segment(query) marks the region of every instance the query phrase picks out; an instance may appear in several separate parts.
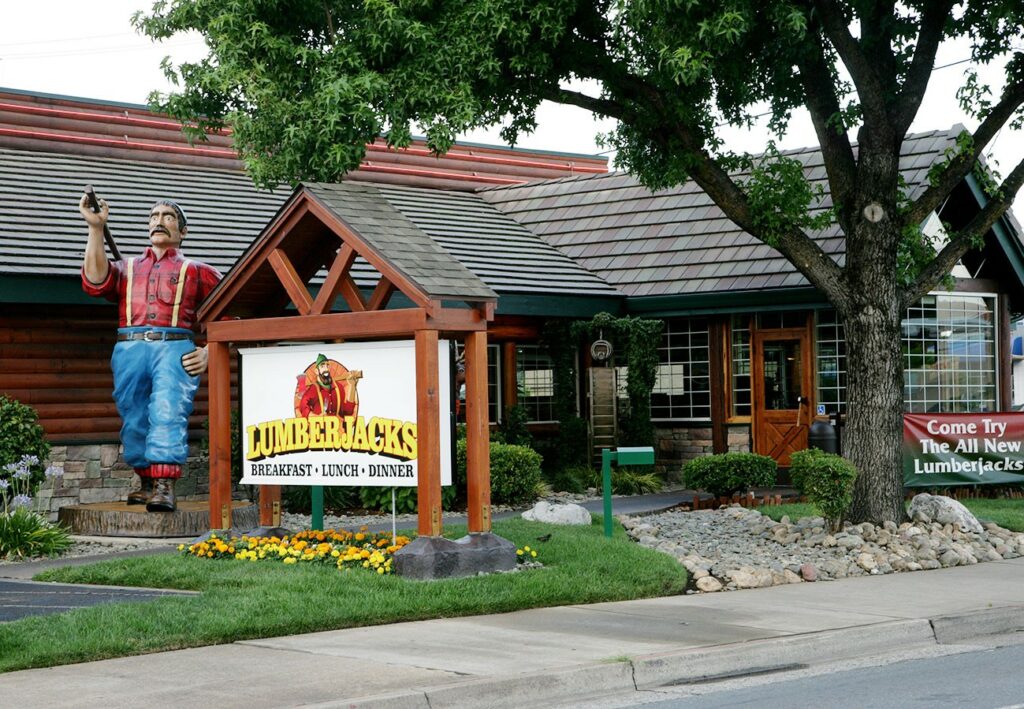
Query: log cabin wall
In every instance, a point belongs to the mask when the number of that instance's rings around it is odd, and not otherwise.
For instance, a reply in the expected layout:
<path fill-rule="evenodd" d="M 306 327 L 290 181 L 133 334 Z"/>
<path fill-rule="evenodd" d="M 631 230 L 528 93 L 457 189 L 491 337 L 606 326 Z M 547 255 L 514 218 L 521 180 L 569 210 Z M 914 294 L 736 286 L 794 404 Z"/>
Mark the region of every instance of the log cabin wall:
<path fill-rule="evenodd" d="M 5 304 L 0 315 L 0 394 L 34 407 L 51 446 L 51 463 L 64 469 L 54 488 L 48 481 L 40 491 L 41 504 L 53 514 L 63 505 L 121 500 L 136 483 L 134 472 L 122 460 L 119 436 L 121 421 L 112 397 L 113 381 L 109 362 L 115 342 L 117 318 L 114 306 L 99 305 Z M 194 499 L 207 493 L 206 457 L 200 452 L 208 406 L 208 394 L 204 375 L 190 420 L 190 453 L 188 469 L 176 488 L 180 499 Z"/>

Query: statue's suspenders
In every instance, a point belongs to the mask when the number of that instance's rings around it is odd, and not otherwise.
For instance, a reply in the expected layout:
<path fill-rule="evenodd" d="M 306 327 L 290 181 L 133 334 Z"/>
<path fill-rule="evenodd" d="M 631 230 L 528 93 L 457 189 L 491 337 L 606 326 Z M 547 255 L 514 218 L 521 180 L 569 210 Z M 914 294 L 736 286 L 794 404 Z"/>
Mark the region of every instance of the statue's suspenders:
<path fill-rule="evenodd" d="M 132 300 L 133 278 L 133 273 L 134 259 L 129 259 L 127 263 L 125 301 L 125 324 L 127 328 L 133 326 L 132 317 Z"/>
<path fill-rule="evenodd" d="M 172 314 L 171 327 L 177 327 L 179 317 L 179 313 L 184 287 L 186 274 L 191 262 L 186 259 L 182 263 L 179 273 Z M 126 326 L 130 328 L 133 324 L 132 319 L 132 296 L 134 259 L 130 259 L 127 263 L 126 278 L 125 307 L 125 318 Z"/>
<path fill-rule="evenodd" d="M 171 327 L 178 327 L 179 311 L 184 288 L 186 273 L 191 262 L 187 259 L 183 261 L 180 269 L 172 314 Z"/>

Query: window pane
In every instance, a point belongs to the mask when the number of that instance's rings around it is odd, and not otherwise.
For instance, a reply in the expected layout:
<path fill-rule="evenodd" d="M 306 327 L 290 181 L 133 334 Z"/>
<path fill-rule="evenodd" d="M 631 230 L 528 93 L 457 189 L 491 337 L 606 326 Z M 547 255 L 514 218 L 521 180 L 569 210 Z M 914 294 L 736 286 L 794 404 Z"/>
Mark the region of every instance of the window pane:
<path fill-rule="evenodd" d="M 749 318 L 745 316 L 733 316 L 731 326 L 731 367 L 730 371 L 731 385 L 731 416 L 751 416 L 751 383 L 750 370 L 751 364 Z"/>
<path fill-rule="evenodd" d="M 667 320 L 663 328 L 661 342 L 658 349 L 659 363 L 656 380 L 652 391 L 651 418 L 657 420 L 710 419 L 709 338 L 708 322 L 704 319 Z M 617 384 L 620 398 L 626 396 L 625 388 L 628 375 L 625 367 L 619 367 L 617 373 Z"/>
<path fill-rule="evenodd" d="M 555 420 L 553 411 L 554 391 L 553 361 L 549 354 L 538 345 L 517 345 L 517 384 L 519 405 L 526 409 L 528 422 L 547 422 Z"/>

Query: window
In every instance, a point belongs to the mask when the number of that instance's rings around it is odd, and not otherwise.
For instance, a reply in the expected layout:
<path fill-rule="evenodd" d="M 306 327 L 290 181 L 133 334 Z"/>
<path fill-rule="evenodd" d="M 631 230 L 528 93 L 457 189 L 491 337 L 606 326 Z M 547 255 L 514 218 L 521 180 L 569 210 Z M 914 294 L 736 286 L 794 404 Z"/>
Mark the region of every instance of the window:
<path fill-rule="evenodd" d="M 516 347 L 516 356 L 518 403 L 526 410 L 528 422 L 554 422 L 554 382 L 553 361 L 549 354 L 539 345 L 521 344 Z"/>
<path fill-rule="evenodd" d="M 710 392 L 709 336 L 708 322 L 702 319 L 666 321 L 658 351 L 659 357 L 658 374 L 651 394 L 651 418 L 655 420 L 705 420 L 711 417 Z M 624 384 L 625 378 L 620 376 L 619 381 Z"/>
<path fill-rule="evenodd" d="M 904 361 L 904 395 L 905 411 L 915 413 L 938 412 L 950 413 L 996 411 L 996 356 L 994 299 L 990 297 L 941 293 L 928 295 L 908 310 L 902 324 L 902 350 Z M 817 316 L 818 401 L 825 405 L 828 413 L 845 410 L 846 360 L 844 330 L 834 311 L 820 311 Z"/>
<path fill-rule="evenodd" d="M 751 337 L 749 324 L 750 320 L 747 316 L 733 315 L 731 325 L 730 348 L 730 404 L 732 417 L 751 417 Z"/>
<path fill-rule="evenodd" d="M 903 352 L 905 360 L 904 398 L 907 412 L 945 412 L 949 413 L 991 411 L 996 410 L 996 371 L 995 322 L 992 299 L 978 296 L 936 294 L 927 296 L 909 310 L 903 324 Z"/>
<path fill-rule="evenodd" d="M 489 344 L 487 348 L 487 370 L 488 416 L 490 423 L 500 423 L 501 417 L 500 357 L 500 349 L 499 345 Z M 465 422 L 465 388 L 463 384 L 457 393 L 460 402 L 459 422 Z M 464 347 L 462 342 L 456 342 L 456 356 L 460 359 L 463 355 Z"/>
<path fill-rule="evenodd" d="M 831 415 L 845 409 L 846 365 L 844 330 L 835 310 L 823 310 L 816 313 L 815 333 L 816 341 L 817 385 L 817 403 L 824 406 L 827 414 Z"/>

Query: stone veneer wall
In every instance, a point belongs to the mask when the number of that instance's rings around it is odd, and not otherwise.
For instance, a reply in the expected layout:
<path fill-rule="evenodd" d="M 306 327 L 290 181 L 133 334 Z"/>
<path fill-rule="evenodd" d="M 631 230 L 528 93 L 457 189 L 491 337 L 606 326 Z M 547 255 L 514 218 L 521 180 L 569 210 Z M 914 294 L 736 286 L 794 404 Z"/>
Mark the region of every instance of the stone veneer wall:
<path fill-rule="evenodd" d="M 712 429 L 710 425 L 694 424 L 689 426 L 667 427 L 656 427 L 656 470 L 672 480 L 678 479 L 682 466 L 692 459 L 713 453 Z M 751 450 L 750 426 L 745 424 L 727 426 L 727 444 L 729 452 L 747 452 Z"/>
<path fill-rule="evenodd" d="M 134 470 L 123 461 L 121 444 L 117 443 L 77 445 L 55 445 L 51 447 L 50 463 L 63 470 L 63 476 L 45 481 L 39 488 L 37 504 L 40 511 L 47 511 L 53 520 L 61 507 L 71 505 L 122 501 L 138 484 Z M 181 500 L 207 499 L 209 490 L 208 459 L 197 443 L 191 443 L 188 462 L 182 478 L 175 485 L 176 496 Z"/>

